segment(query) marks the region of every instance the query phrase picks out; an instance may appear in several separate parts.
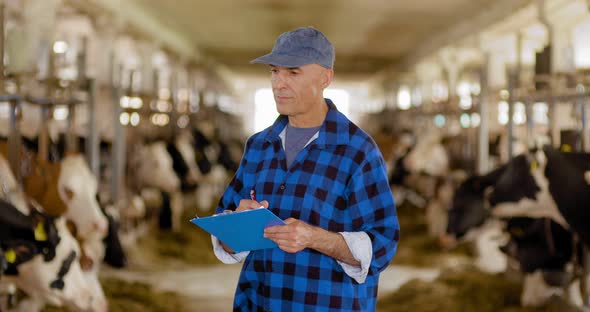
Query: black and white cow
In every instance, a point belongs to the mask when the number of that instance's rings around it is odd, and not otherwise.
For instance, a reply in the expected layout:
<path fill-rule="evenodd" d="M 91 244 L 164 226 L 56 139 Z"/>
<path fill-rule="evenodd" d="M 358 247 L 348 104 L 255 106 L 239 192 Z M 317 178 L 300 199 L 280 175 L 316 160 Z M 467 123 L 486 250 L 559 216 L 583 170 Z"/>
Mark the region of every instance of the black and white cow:
<path fill-rule="evenodd" d="M 572 272 L 568 272 L 568 266 L 574 256 L 579 262 L 582 258 L 580 245 L 574 248 L 573 234 L 551 219 L 545 218 L 512 218 L 507 221 L 506 230 L 510 236 L 508 243 L 501 248 L 509 257 L 515 260 L 521 271 L 525 273 L 523 289 L 521 296 L 521 304 L 525 306 L 538 306 L 544 302 L 553 295 L 570 295 L 564 292 L 574 278 Z M 581 302 L 581 297 L 576 301 Z"/>
<path fill-rule="evenodd" d="M 108 231 L 106 236 L 103 241 L 105 246 L 104 257 L 104 262 L 115 268 L 123 268 L 127 266 L 127 257 L 124 248 L 123 248 L 119 234 L 119 229 L 120 225 L 119 221 L 115 219 L 115 217 L 110 214 L 105 212 L 108 222 Z"/>
<path fill-rule="evenodd" d="M 586 178 L 590 168 L 590 154 L 584 153 L 564 153 L 547 146 L 537 148 L 528 154 L 517 157 L 510 161 L 507 168 L 499 178 L 489 196 L 489 201 L 493 209 L 493 214 L 502 217 L 513 217 L 517 216 L 538 218 L 539 217 L 547 217 L 578 234 L 586 246 L 590 247 L 590 208 L 590 186 Z"/>
<path fill-rule="evenodd" d="M 574 253 L 573 240 L 573 234 L 552 220 L 547 218 L 525 218 L 519 217 L 508 219 L 506 226 L 506 231 L 510 234 L 510 239 L 506 245 L 502 247 L 502 251 L 518 261 L 521 272 L 532 273 L 540 269 L 550 272 L 564 272 L 566 268 L 566 264 L 571 260 Z M 559 283 L 553 282 L 554 285 Z"/>
<path fill-rule="evenodd" d="M 54 218 L 42 213 L 35 209 L 31 209 L 31 213 L 26 215 L 20 211 L 7 201 L 0 199 L 0 247 L 5 251 L 4 256 L 6 269 L 5 274 L 18 274 L 17 266 L 28 261 L 38 254 L 42 255 L 45 261 L 52 261 L 55 257 L 55 250 L 60 240 L 54 222 Z"/>
<path fill-rule="evenodd" d="M 172 167 L 180 181 L 181 185 L 180 186 L 182 192 L 185 193 L 194 191 L 197 187 L 197 173 L 193 165 L 192 167 L 190 156 L 185 154 L 192 152 L 190 144 L 186 144 L 183 137 L 179 137 L 173 142 L 169 142 L 166 144 L 166 148 L 172 160 Z M 192 163 L 195 163 L 194 158 L 194 152 L 193 155 Z"/>
<path fill-rule="evenodd" d="M 1 189 L 0 198 L 4 198 L 13 208 L 5 205 L 1 211 L 7 223 L 0 226 L 6 233 L 7 238 L 3 240 L 4 257 L 7 263 L 13 263 L 13 268 L 8 267 L 8 273 L 19 273 L 12 276 L 3 278 L 0 283 L 4 285 L 15 285 L 29 295 L 30 299 L 22 302 L 20 306 L 23 311 L 39 311 L 46 302 L 58 306 L 65 305 L 78 310 L 87 310 L 91 308 L 95 311 L 107 311 L 108 303 L 97 295 L 88 282 L 78 260 L 82 256 L 81 247 L 69 231 L 64 217 L 52 219 L 45 217 L 45 211 L 40 208 L 32 208 L 28 204 L 23 192 L 19 187 L 4 157 L 0 156 L 0 179 Z M 34 243 L 22 239 L 34 237 Z M 31 224 L 35 227 L 31 230 L 26 227 Z M 27 262 L 22 260 L 33 255 Z M 44 220 L 47 226 L 43 225 L 39 220 Z M 19 230 L 21 232 L 14 232 L 10 229 Z"/>
<path fill-rule="evenodd" d="M 451 207 L 448 212 L 448 217 L 447 234 L 451 235 L 455 238 L 461 238 L 470 230 L 483 224 L 489 217 L 491 213 L 489 206 L 485 201 L 486 190 L 494 186 L 498 179 L 506 169 L 507 165 L 504 165 L 483 176 L 474 175 L 468 178 L 463 182 L 459 186 L 456 190 L 453 198 Z"/>
<path fill-rule="evenodd" d="M 542 278 L 548 274 L 540 272 L 563 270 L 566 262 L 571 261 L 571 235 L 568 230 L 577 233 L 588 247 L 588 223 L 590 214 L 587 208 L 590 203 L 590 188 L 586 179 L 590 164 L 590 155 L 583 153 L 563 153 L 546 146 L 514 158 L 506 164 L 484 176 L 470 178 L 463 183 L 456 192 L 453 206 L 449 213 L 448 233 L 455 237 L 460 237 L 472 229 L 484 223 L 491 214 L 508 220 L 507 228 L 511 236 L 511 243 L 503 249 L 518 261 L 523 271 L 527 273 L 522 299 L 524 305 L 538 305 L 551 294 L 550 288 Z M 552 221 L 535 220 L 524 221 L 515 217 L 547 218 Z M 442 241 L 449 241 L 448 237 Z M 521 232 L 520 236 L 514 234 Z"/>
<path fill-rule="evenodd" d="M 95 308 L 95 311 L 106 311 L 107 307 L 100 307 L 93 304 L 94 295 L 84 277 L 80 266 L 77 260 L 80 254 L 80 247 L 67 229 L 64 218 L 52 218 L 32 207 L 29 214 L 25 214 L 8 202 L 0 201 L 0 248 L 3 252 L 3 256 L 5 265 L 0 276 L 0 284 L 5 285 L 14 284 L 31 297 L 20 302 L 18 308 L 23 311 L 38 311 L 47 303 L 59 306 L 66 306 L 75 310 L 89 310 Z"/>

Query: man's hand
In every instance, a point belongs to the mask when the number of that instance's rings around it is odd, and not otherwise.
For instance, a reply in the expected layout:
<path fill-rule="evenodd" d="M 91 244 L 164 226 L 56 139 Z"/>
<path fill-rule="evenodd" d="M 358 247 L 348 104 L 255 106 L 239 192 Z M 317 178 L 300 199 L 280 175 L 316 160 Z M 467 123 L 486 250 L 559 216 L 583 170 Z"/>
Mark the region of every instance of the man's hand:
<path fill-rule="evenodd" d="M 264 232 L 264 237 L 270 239 L 276 243 L 284 252 L 295 253 L 307 248 L 313 249 L 343 262 L 356 266 L 360 266 L 360 262 L 355 259 L 344 239 L 339 233 L 331 232 L 315 226 L 310 225 L 298 219 L 290 218 L 285 220 L 286 225 L 275 226 L 266 228 Z"/>
<path fill-rule="evenodd" d="M 254 200 L 246 199 L 241 199 L 239 205 L 235 211 L 237 212 L 246 210 L 250 210 L 262 207 L 267 208 L 268 208 L 269 204 L 266 200 L 264 200 L 260 202 L 258 202 Z"/>
<path fill-rule="evenodd" d="M 292 218 L 285 220 L 286 225 L 269 227 L 264 230 L 264 237 L 268 238 L 277 243 L 280 249 L 290 253 L 295 253 L 312 246 L 311 245 L 314 240 L 314 235 L 318 229 L 302 221 Z"/>

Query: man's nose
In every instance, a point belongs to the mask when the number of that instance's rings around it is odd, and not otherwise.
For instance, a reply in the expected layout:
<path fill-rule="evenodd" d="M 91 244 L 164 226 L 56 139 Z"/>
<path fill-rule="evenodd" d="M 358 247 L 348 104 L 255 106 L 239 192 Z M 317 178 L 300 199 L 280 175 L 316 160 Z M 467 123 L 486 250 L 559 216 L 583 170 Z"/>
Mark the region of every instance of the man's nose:
<path fill-rule="evenodd" d="M 273 75 L 271 81 L 273 88 L 278 89 L 279 89 L 285 86 L 285 80 L 283 76 L 279 73 Z"/>

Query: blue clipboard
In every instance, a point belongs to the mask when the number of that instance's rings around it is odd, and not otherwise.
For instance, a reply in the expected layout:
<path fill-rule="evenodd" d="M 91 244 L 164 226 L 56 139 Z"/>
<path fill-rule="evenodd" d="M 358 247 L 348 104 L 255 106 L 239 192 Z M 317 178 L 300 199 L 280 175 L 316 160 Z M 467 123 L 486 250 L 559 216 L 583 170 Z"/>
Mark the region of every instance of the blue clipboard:
<path fill-rule="evenodd" d="M 217 238 L 229 246 L 236 252 L 256 250 L 276 247 L 278 245 L 269 239 L 263 237 L 263 232 L 266 227 L 285 224 L 286 223 L 266 208 L 259 208 L 250 210 L 222 214 L 205 217 L 197 217 L 190 220 L 193 223 Z"/>

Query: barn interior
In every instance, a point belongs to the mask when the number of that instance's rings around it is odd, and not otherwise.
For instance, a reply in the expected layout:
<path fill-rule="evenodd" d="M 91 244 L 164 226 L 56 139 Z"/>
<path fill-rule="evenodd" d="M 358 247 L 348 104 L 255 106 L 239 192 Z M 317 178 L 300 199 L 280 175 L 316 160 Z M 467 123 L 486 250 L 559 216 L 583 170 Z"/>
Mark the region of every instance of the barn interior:
<path fill-rule="evenodd" d="M 0 225 L 6 229 L 15 227 L 13 207 L 39 226 L 38 210 L 48 214 L 42 220 L 63 237 L 53 245 L 56 260 L 50 261 L 46 246 L 32 248 L 37 253 L 21 261 L 23 234 L 0 236 L 0 311 L 231 311 L 241 264 L 224 265 L 215 257 L 210 234 L 190 222 L 191 218 L 215 215 L 219 200 L 239 166 L 247 138 L 272 125 L 278 116 L 268 66 L 249 62 L 269 52 L 280 34 L 307 25 L 323 31 L 335 48 L 334 80 L 324 93 L 340 111 L 372 137 L 383 156 L 400 226 L 400 245 L 390 265 L 381 273 L 376 311 L 584 311 L 590 308 L 590 212 L 590 139 L 588 105 L 590 82 L 590 0 L 422 0 L 404 1 L 364 0 L 283 1 L 275 0 L 0 0 Z M 49 279 L 53 286 L 50 294 L 39 285 Z M 78 255 L 73 263 L 65 245 Z M 55 291 L 55 274 L 63 288 Z"/>

